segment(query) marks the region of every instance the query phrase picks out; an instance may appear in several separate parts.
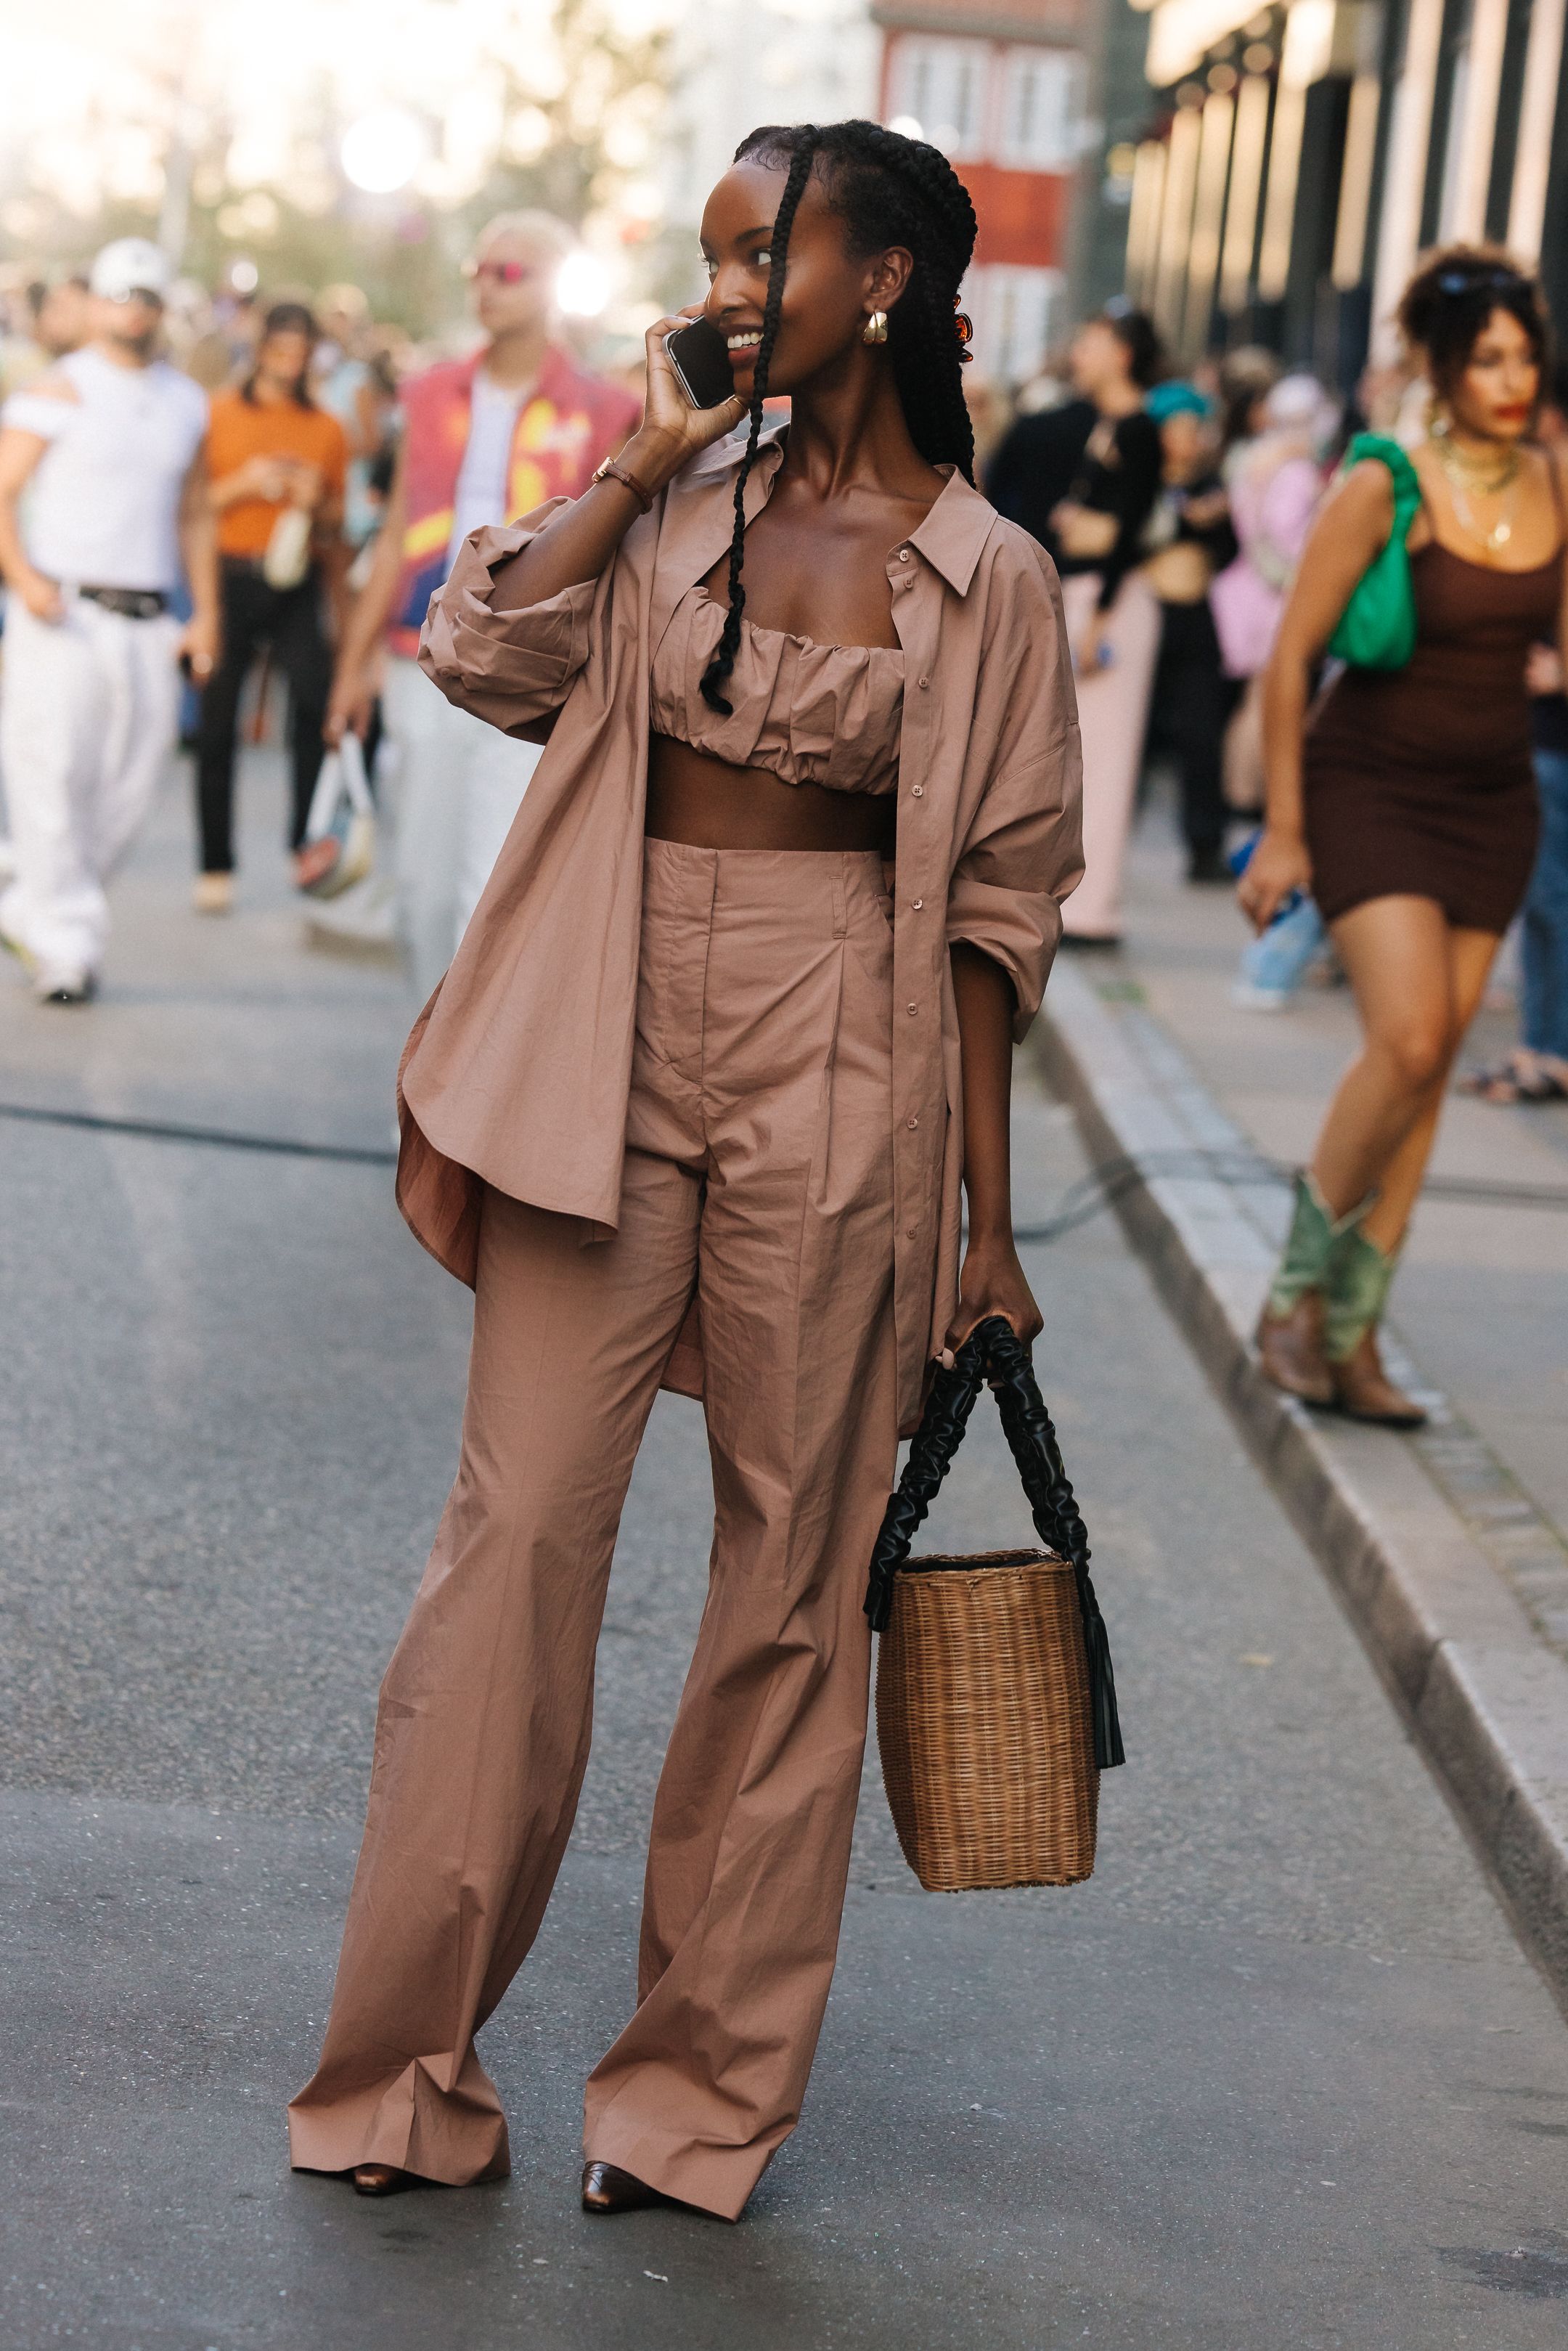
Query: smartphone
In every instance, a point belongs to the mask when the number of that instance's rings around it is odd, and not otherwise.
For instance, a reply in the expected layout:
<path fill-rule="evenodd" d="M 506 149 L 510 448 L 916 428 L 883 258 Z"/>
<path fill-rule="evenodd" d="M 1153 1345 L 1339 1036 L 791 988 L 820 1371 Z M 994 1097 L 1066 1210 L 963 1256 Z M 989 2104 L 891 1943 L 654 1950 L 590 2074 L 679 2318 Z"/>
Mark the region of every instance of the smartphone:
<path fill-rule="evenodd" d="M 735 396 L 732 369 L 725 337 L 705 318 L 700 318 L 665 335 L 664 345 L 685 396 L 695 409 L 710 409 Z"/>

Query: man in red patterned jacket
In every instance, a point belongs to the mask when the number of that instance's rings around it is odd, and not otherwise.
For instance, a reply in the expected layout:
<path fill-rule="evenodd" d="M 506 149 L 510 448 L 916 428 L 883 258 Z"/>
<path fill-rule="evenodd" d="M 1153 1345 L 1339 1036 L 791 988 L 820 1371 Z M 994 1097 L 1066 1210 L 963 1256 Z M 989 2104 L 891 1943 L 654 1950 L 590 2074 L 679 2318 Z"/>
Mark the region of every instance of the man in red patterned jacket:
<path fill-rule="evenodd" d="M 473 528 L 510 521 L 555 495 L 580 496 L 600 462 L 621 447 L 639 420 L 638 402 L 616 386 L 580 371 L 553 341 L 556 278 L 572 243 L 570 232 L 549 214 L 502 214 L 480 234 L 468 271 L 486 345 L 469 360 L 439 363 L 402 387 L 403 426 L 397 470 L 371 570 L 343 636 L 327 721 L 329 741 L 367 722 L 381 643 L 390 626 L 391 658 L 382 692 L 389 729 L 399 748 L 396 855 L 400 925 L 417 990 L 425 998 L 444 974 L 516 814 L 539 752 L 454 707 L 413 659 L 430 598 L 444 581 L 457 550 Z"/>

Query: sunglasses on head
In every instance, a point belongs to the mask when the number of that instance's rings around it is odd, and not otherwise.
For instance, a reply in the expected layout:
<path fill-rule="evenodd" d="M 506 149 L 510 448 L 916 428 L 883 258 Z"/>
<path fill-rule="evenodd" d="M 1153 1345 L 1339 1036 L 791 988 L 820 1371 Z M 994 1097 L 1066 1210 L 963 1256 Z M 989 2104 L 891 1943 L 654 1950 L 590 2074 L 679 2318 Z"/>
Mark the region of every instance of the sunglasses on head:
<path fill-rule="evenodd" d="M 1447 296 L 1456 297 L 1484 291 L 1515 291 L 1527 289 L 1530 282 L 1518 272 L 1503 267 L 1495 267 L 1481 273 L 1456 268 L 1443 271 L 1437 279 L 1439 290 Z"/>
<path fill-rule="evenodd" d="M 538 266 L 515 260 L 499 261 L 471 258 L 464 264 L 464 275 L 470 280 L 488 278 L 498 284 L 512 287 L 530 281 L 542 274 Z"/>

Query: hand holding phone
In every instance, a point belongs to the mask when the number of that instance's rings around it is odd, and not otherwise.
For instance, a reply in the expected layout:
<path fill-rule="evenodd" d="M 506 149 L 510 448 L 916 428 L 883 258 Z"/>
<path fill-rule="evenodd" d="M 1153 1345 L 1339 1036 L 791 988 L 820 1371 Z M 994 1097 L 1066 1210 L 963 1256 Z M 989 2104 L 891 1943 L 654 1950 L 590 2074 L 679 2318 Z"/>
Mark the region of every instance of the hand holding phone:
<path fill-rule="evenodd" d="M 647 388 L 643 426 L 622 458 L 652 490 L 660 487 L 695 455 L 734 428 L 746 412 L 732 390 L 727 348 L 718 329 L 705 317 L 699 305 L 688 311 L 666 317 L 649 329 L 646 339 Z"/>
<path fill-rule="evenodd" d="M 736 397 L 729 352 L 723 334 L 703 315 L 664 334 L 663 345 L 683 392 L 692 406 L 700 411 L 711 410 Z"/>

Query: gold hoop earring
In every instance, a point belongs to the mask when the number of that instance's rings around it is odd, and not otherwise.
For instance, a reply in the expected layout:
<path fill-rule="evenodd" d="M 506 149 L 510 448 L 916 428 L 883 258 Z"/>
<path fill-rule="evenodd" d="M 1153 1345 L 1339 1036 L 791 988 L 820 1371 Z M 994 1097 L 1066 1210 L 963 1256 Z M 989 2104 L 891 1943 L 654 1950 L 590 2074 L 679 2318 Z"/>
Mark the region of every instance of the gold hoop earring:
<path fill-rule="evenodd" d="M 883 344 L 887 341 L 888 328 L 887 316 L 884 310 L 877 309 L 871 313 L 862 329 L 862 342 L 869 346 Z"/>

